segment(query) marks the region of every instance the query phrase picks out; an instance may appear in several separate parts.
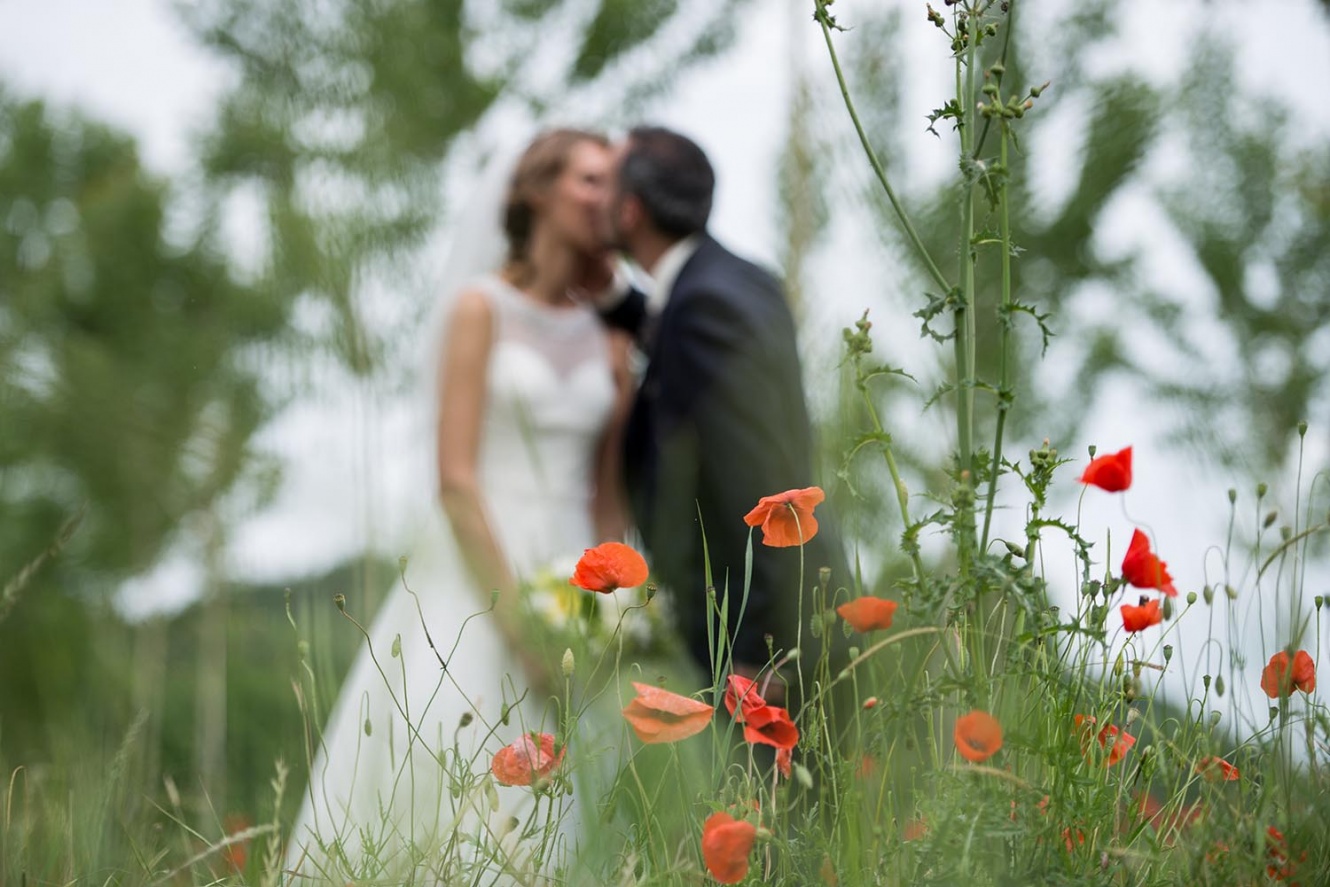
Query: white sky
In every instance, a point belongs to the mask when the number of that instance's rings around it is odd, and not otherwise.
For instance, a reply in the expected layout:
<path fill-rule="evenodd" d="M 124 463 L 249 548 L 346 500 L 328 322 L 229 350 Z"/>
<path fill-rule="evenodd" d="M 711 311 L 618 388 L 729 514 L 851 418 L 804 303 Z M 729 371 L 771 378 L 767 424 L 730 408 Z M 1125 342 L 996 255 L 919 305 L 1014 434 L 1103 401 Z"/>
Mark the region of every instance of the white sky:
<path fill-rule="evenodd" d="M 205 124 L 228 76 L 224 68 L 189 43 L 166 0 L 0 0 L 0 77 L 15 93 L 77 106 L 136 135 L 149 168 L 177 174 L 189 166 L 191 135 Z M 388 452 L 412 432 L 412 419 L 398 408 L 389 414 L 350 395 L 297 405 L 263 436 L 271 450 L 287 459 L 287 480 L 276 507 L 243 523 L 234 536 L 230 560 L 239 575 L 277 580 L 328 567 L 368 542 L 393 553 L 407 543 L 420 484 Z M 776 260 L 774 162 L 783 137 L 791 39 L 812 71 L 826 72 L 825 50 L 803 0 L 759 0 L 749 8 L 737 51 L 686 76 L 656 118 L 693 134 L 712 156 L 720 175 L 714 231 L 739 251 L 771 264 Z M 1314 0 L 1274 0 L 1266 3 L 1124 0 L 1124 37 L 1097 49 L 1088 64 L 1099 72 L 1131 67 L 1159 83 L 1176 79 L 1198 24 L 1209 17 L 1237 36 L 1238 67 L 1249 89 L 1287 101 L 1304 123 L 1309 144 L 1330 136 L 1330 107 L 1314 84 L 1330 83 L 1330 33 Z M 1181 589 L 1199 589 L 1206 579 L 1207 548 L 1222 539 L 1225 479 L 1211 477 L 1206 467 L 1160 450 L 1155 430 L 1166 417 L 1140 412 L 1129 390 L 1118 389 L 1099 405 L 1082 441 L 1063 443 L 1063 453 L 1080 455 L 1091 440 L 1107 451 L 1135 443 L 1138 476 L 1128 503 L 1133 518 L 1148 518 Z M 813 268 L 820 300 L 809 323 L 824 342 L 866 306 L 891 307 L 881 296 L 880 262 L 860 229 L 840 218 Z M 955 161 L 921 125 L 940 89 L 925 81 L 936 73 L 945 78 L 935 32 L 923 17 L 923 3 L 879 0 L 904 10 L 906 56 L 900 64 L 919 106 L 903 108 L 903 141 L 912 177 L 904 186 L 920 187 L 951 173 Z M 181 549 L 154 573 L 126 587 L 125 609 L 137 613 L 187 603 L 198 584 L 197 558 Z M 1190 270 L 1159 246 L 1165 235 L 1147 215 L 1118 222 L 1108 240 L 1120 247 L 1151 246 L 1150 262 L 1161 276 L 1185 287 Z M 1091 539 L 1112 528 L 1119 557 L 1130 529 L 1119 499 L 1093 493 L 1084 500 L 1083 525 Z M 1070 187 L 1071 155 L 1046 131 L 1040 191 L 1054 201 Z M 835 7 L 844 23 L 852 23 L 856 3 Z M 1323 429 L 1310 436 L 1323 455 L 1326 437 Z M 821 100 L 839 101 L 828 82 Z"/>

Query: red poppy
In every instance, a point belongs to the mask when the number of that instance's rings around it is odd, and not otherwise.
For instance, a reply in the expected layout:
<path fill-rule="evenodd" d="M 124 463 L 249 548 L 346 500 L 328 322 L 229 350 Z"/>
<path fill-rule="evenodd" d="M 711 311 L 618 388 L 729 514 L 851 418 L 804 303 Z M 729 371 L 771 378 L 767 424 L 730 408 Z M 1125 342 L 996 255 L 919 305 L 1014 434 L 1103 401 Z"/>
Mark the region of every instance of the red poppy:
<path fill-rule="evenodd" d="M 909 821 L 903 826 L 901 838 L 903 842 L 909 842 L 919 840 L 926 836 L 928 832 L 928 826 L 926 821 L 920 818 L 916 818 Z"/>
<path fill-rule="evenodd" d="M 223 828 L 226 834 L 226 839 L 235 841 L 224 845 L 220 852 L 220 858 L 236 872 L 243 872 L 247 864 L 248 856 L 249 840 L 233 840 L 240 834 L 251 828 L 253 824 L 246 816 L 239 814 L 234 814 L 226 817 L 223 823 Z"/>
<path fill-rule="evenodd" d="M 788 748 L 779 748 L 776 753 L 775 758 L 775 763 L 778 770 L 783 777 L 787 779 L 790 778 L 792 770 L 792 749 Z"/>
<path fill-rule="evenodd" d="M 1118 492 L 1127 490 L 1132 482 L 1132 447 L 1128 446 L 1119 452 L 1093 458 L 1080 478 L 1080 482 L 1098 487 L 1109 492 Z"/>
<path fill-rule="evenodd" d="M 760 694 L 755 681 L 737 674 L 732 674 L 727 679 L 726 690 L 724 696 L 724 702 L 728 711 L 740 724 L 745 721 L 750 712 L 766 706 L 766 702 Z M 740 710 L 736 715 L 736 708 Z"/>
<path fill-rule="evenodd" d="M 577 564 L 570 583 L 584 589 L 600 593 L 611 593 L 620 587 L 627 588 L 635 587 L 645 582 L 649 574 L 648 566 L 642 555 L 628 545 L 616 542 L 606 542 L 585 551 Z"/>
<path fill-rule="evenodd" d="M 1104 766 L 1111 766 L 1119 762 L 1136 743 L 1136 738 L 1122 731 L 1115 725 L 1109 724 L 1099 730 L 1096 736 L 1099 745 L 1108 751 Z M 1078 714 L 1073 718 L 1076 726 L 1083 729 L 1083 748 L 1088 752 L 1088 738 L 1096 722 L 1095 718 Z"/>
<path fill-rule="evenodd" d="M 650 744 L 675 742 L 692 736 L 702 731 L 710 722 L 714 711 L 711 705 L 692 698 L 683 696 L 652 685 L 632 683 L 638 694 L 623 710 L 623 715 L 641 741 Z"/>
<path fill-rule="evenodd" d="M 1122 614 L 1124 628 L 1129 633 L 1138 632 L 1148 627 L 1159 624 L 1162 620 L 1159 600 L 1146 600 L 1143 596 L 1139 605 L 1122 604 L 1120 608 Z"/>
<path fill-rule="evenodd" d="M 1293 877 L 1297 870 L 1297 865 L 1288 859 L 1288 849 L 1284 835 L 1273 826 L 1269 826 L 1266 831 L 1268 864 L 1266 869 L 1268 877 L 1275 880 L 1286 881 Z M 1308 854 L 1304 850 L 1296 862 L 1301 863 L 1305 862 Z"/>
<path fill-rule="evenodd" d="M 1286 651 L 1279 651 L 1270 659 L 1262 674 L 1261 689 L 1272 699 L 1290 695 L 1293 689 L 1309 693 L 1314 691 L 1316 686 L 1315 663 L 1305 651 L 1300 650 L 1295 653 L 1290 669 L 1290 657 Z"/>
<path fill-rule="evenodd" d="M 837 607 L 836 611 L 855 631 L 863 633 L 875 630 L 887 629 L 891 627 L 894 614 L 898 606 L 896 602 L 871 596 L 863 596 Z"/>
<path fill-rule="evenodd" d="M 1073 833 L 1072 829 L 1068 827 L 1063 829 L 1061 833 L 1066 850 L 1069 854 L 1074 852 L 1075 846 L 1079 846 L 1084 845 L 1086 840 L 1085 833 L 1080 829 L 1075 829 L 1074 836 L 1076 840 L 1074 847 L 1073 842 Z"/>
<path fill-rule="evenodd" d="M 957 719 L 954 728 L 954 740 L 959 753 L 967 760 L 977 763 L 982 762 L 993 756 L 1002 746 L 1002 729 L 996 719 L 986 712 L 975 710 Z"/>
<path fill-rule="evenodd" d="M 749 743 L 770 745 L 778 749 L 791 749 L 797 744 L 799 736 L 798 730 L 789 715 L 786 709 L 769 705 L 765 705 L 745 712 L 744 737 Z"/>
<path fill-rule="evenodd" d="M 813 514 L 814 507 L 825 499 L 824 491 L 817 486 L 785 492 L 761 498 L 759 502 L 743 519 L 749 527 L 761 526 L 763 534 L 762 544 L 774 547 L 798 546 L 812 539 L 818 531 L 818 524 Z"/>
<path fill-rule="evenodd" d="M 1201 759 L 1196 765 L 1195 769 L 1198 774 L 1211 781 L 1236 781 L 1240 779 L 1240 774 L 1238 768 L 1220 757 L 1212 756 Z"/>
<path fill-rule="evenodd" d="M 492 761 L 491 770 L 495 778 L 500 784 L 508 786 L 527 786 L 538 780 L 545 780 L 562 762 L 566 748 L 555 751 L 555 737 L 548 733 L 532 733 L 524 735 L 495 754 Z"/>
<path fill-rule="evenodd" d="M 1140 588 L 1157 589 L 1170 597 L 1175 597 L 1178 593 L 1167 570 L 1167 565 L 1151 552 L 1149 540 L 1141 530 L 1136 529 L 1122 563 L 1121 570 L 1123 578 L 1133 586 Z"/>
<path fill-rule="evenodd" d="M 746 877 L 749 867 L 749 857 L 756 838 L 756 827 L 748 822 L 735 819 L 725 812 L 716 812 L 704 822 L 701 849 L 706 868 L 717 881 L 723 884 L 737 884 Z"/>

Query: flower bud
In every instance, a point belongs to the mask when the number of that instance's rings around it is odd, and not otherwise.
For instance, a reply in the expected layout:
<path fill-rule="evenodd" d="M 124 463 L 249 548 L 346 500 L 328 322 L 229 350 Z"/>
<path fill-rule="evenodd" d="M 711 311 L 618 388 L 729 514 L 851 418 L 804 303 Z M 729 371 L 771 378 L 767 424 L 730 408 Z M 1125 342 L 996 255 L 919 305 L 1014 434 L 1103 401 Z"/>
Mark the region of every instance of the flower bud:
<path fill-rule="evenodd" d="M 798 648 L 793 648 L 785 654 L 784 659 L 787 663 L 797 661 L 801 655 L 801 650 Z"/>
<path fill-rule="evenodd" d="M 1228 498 L 1231 504 L 1235 504 L 1237 496 L 1237 492 L 1235 488 L 1230 488 L 1227 492 Z"/>
<path fill-rule="evenodd" d="M 1221 711 L 1212 711 L 1209 716 L 1211 728 L 1217 727 L 1222 717 Z"/>
<path fill-rule="evenodd" d="M 1230 601 L 1237 600 L 1238 594 L 1237 589 L 1230 585 L 1225 585 L 1225 592 Z"/>
<path fill-rule="evenodd" d="M 658 587 L 653 583 L 648 582 L 645 587 L 645 599 L 649 602 L 658 594 Z"/>
<path fill-rule="evenodd" d="M 1189 606 L 1191 606 L 1195 604 L 1197 600 L 1197 594 L 1193 591 L 1189 591 L 1186 596 L 1186 601 Z"/>
<path fill-rule="evenodd" d="M 467 711 L 460 716 L 458 724 L 458 728 L 461 729 L 468 727 L 474 720 L 473 712 Z"/>
<path fill-rule="evenodd" d="M 1163 618 L 1170 621 L 1173 617 L 1173 610 L 1174 610 L 1172 598 L 1164 597 L 1161 609 Z"/>
<path fill-rule="evenodd" d="M 333 601 L 335 605 L 340 612 L 345 612 L 346 599 L 344 594 L 338 593 L 333 596 Z"/>
<path fill-rule="evenodd" d="M 1297 426 L 1298 433 L 1300 437 L 1305 437 L 1308 426 L 1307 420 L 1300 420 Z"/>
<path fill-rule="evenodd" d="M 400 658 L 401 654 L 401 636 L 399 632 L 394 637 L 391 647 L 390 654 L 391 658 Z"/>
<path fill-rule="evenodd" d="M 1214 597 L 1214 591 L 1212 587 L 1207 585 L 1203 590 L 1203 595 L 1206 605 L 1212 604 Z"/>
<path fill-rule="evenodd" d="M 1314 604 L 1317 609 L 1321 609 L 1324 605 L 1325 601 L 1325 597 L 1322 595 L 1318 595 L 1314 597 Z"/>
<path fill-rule="evenodd" d="M 1162 650 L 1164 659 L 1166 664 L 1170 662 L 1173 655 L 1173 645 L 1164 645 Z"/>
<path fill-rule="evenodd" d="M 363 724 L 363 732 L 366 737 L 372 736 L 373 728 L 371 720 L 367 717 Z"/>
<path fill-rule="evenodd" d="M 1052 81 L 1046 81 L 1041 85 L 1030 88 L 1030 95 L 1034 98 L 1039 98 L 1044 90 L 1046 90 L 1050 85 Z"/>
<path fill-rule="evenodd" d="M 1124 670 L 1124 658 L 1122 653 L 1120 652 L 1115 661 L 1113 668 L 1113 675 L 1116 677 L 1122 675 Z"/>
<path fill-rule="evenodd" d="M 1267 513 L 1263 521 L 1262 529 L 1268 529 L 1277 520 L 1278 514 L 1277 508 Z"/>
<path fill-rule="evenodd" d="M 1268 709 L 1269 718 L 1272 722 L 1278 715 L 1279 709 L 1273 706 Z"/>
<path fill-rule="evenodd" d="M 1259 499 L 1264 497 L 1268 491 L 1268 485 L 1264 482 L 1257 483 L 1256 494 Z"/>
<path fill-rule="evenodd" d="M 1215 677 L 1215 690 L 1217 695 L 1221 697 L 1224 695 L 1225 689 L 1225 683 L 1222 674 Z"/>
<path fill-rule="evenodd" d="M 562 672 L 565 678 L 571 678 L 575 669 L 575 658 L 571 648 L 566 648 L 561 661 Z"/>
<path fill-rule="evenodd" d="M 870 710 L 878 705 L 879 701 L 877 697 L 871 696 L 864 700 L 861 707 L 865 710 Z"/>
<path fill-rule="evenodd" d="M 848 651 L 849 656 L 852 660 L 858 658 L 860 654 L 860 649 L 856 646 L 851 646 Z"/>
<path fill-rule="evenodd" d="M 1202 681 L 1204 689 L 1208 691 L 1210 688 L 1212 681 L 1212 676 L 1208 674 L 1202 675 Z"/>
<path fill-rule="evenodd" d="M 1088 452 L 1091 459 L 1095 457 L 1097 450 L 1097 446 L 1093 444 L 1088 446 Z"/>

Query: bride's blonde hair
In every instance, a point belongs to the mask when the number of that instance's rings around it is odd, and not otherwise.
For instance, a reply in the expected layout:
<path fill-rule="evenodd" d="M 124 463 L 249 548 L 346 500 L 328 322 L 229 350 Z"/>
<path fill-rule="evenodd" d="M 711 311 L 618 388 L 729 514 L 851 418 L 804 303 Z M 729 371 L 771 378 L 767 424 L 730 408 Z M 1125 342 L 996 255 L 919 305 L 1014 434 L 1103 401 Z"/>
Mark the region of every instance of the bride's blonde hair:
<path fill-rule="evenodd" d="M 588 141 L 608 148 L 609 140 L 603 135 L 593 131 L 574 128 L 556 128 L 540 133 L 530 144 L 522 154 L 513 172 L 505 202 L 504 217 L 504 232 L 508 242 L 507 264 L 514 275 L 520 279 L 529 273 L 529 258 L 527 254 L 535 216 L 534 204 L 537 197 L 546 191 L 564 171 L 575 146 Z"/>

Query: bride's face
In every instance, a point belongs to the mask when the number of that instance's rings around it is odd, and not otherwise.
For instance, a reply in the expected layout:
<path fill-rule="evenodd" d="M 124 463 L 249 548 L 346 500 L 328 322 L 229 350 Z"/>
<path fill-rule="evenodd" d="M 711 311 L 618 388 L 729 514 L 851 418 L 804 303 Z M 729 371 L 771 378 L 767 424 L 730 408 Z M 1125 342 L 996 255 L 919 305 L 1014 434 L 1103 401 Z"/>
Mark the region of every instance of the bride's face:
<path fill-rule="evenodd" d="M 560 239 L 582 252 L 594 253 L 604 249 L 602 217 L 608 192 L 611 158 L 610 149 L 591 141 L 577 142 L 571 151 L 564 170 L 551 186 L 543 213 L 543 220 Z"/>

